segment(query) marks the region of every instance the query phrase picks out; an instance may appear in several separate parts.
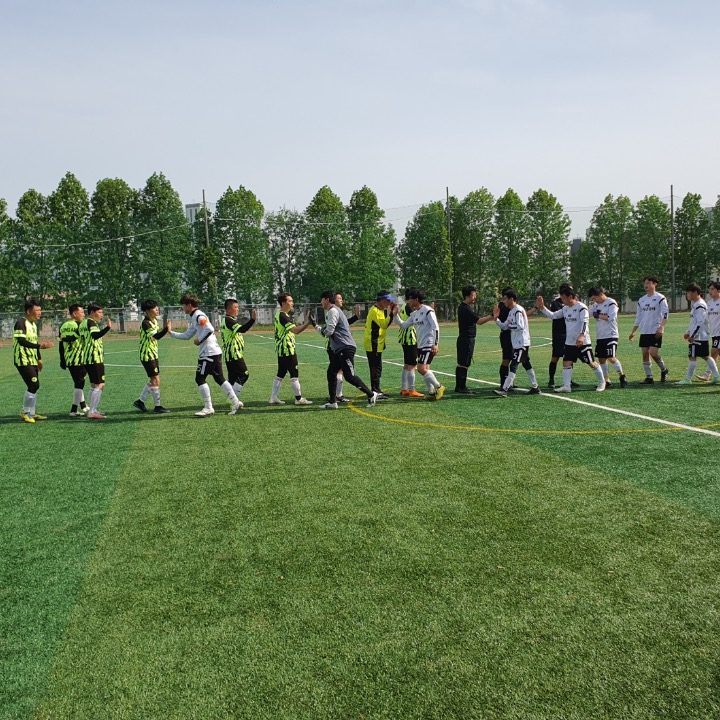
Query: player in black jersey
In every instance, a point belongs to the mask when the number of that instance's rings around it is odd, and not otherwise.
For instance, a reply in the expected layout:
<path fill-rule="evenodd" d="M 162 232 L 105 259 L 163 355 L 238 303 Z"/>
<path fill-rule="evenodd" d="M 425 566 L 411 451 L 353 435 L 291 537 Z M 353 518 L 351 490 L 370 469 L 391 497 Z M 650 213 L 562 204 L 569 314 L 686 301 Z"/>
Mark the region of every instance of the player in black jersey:
<path fill-rule="evenodd" d="M 458 337 L 456 343 L 456 359 L 455 384 L 454 393 L 469 394 L 473 392 L 467 388 L 467 374 L 473 358 L 477 324 L 482 324 L 482 317 L 474 311 L 473 306 L 477 299 L 477 287 L 469 285 L 462 289 L 463 300 L 459 305 L 457 310 L 458 330 Z"/>

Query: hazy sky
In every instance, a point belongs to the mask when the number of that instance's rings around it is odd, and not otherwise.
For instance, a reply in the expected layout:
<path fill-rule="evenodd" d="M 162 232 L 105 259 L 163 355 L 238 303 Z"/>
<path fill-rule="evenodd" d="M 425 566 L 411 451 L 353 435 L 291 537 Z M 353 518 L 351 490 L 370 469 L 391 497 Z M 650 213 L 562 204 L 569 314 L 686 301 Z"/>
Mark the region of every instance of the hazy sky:
<path fill-rule="evenodd" d="M 420 203 L 444 198 L 446 185 L 458 198 L 483 185 L 497 196 L 511 186 L 525 199 L 540 186 L 552 192 L 571 212 L 574 233 L 583 231 L 591 213 L 573 211 L 598 205 L 607 193 L 626 194 L 634 201 L 648 194 L 699 192 L 710 206 L 720 192 L 720 79 L 720 3 L 708 1 L 448 0 L 257 2 L 228 1 L 0 0 L 0 56 L 4 73 L 0 101 L 0 191 L 13 213 L 20 195 L 30 187 L 49 194 L 69 169 L 92 191 L 99 178 L 120 177 L 139 188 L 153 171 L 165 172 L 185 202 L 199 201 L 203 187 L 213 201 L 230 185 L 251 188 L 269 211 L 285 206 L 303 209 L 321 186 L 327 184 L 347 203 L 353 190 L 369 184 L 400 231 Z"/>

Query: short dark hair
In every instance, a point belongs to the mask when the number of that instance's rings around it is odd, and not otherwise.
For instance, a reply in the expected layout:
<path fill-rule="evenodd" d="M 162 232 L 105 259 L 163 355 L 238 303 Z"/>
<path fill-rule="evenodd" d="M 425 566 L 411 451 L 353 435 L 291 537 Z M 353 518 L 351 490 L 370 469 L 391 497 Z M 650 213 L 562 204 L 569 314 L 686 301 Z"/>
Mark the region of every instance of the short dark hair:
<path fill-rule="evenodd" d="M 561 286 L 560 295 L 570 297 L 576 298 L 577 294 L 575 290 L 569 284 Z"/>
<path fill-rule="evenodd" d="M 462 292 L 463 298 L 465 298 L 469 296 L 472 292 L 477 292 L 477 287 L 473 285 L 469 285 L 462 288 Z"/>
<path fill-rule="evenodd" d="M 703 292 L 702 291 L 700 287 L 697 283 L 690 283 L 686 288 L 686 292 L 695 292 L 699 294 Z"/>
<path fill-rule="evenodd" d="M 147 299 L 141 302 L 141 309 L 144 313 L 158 306 L 158 302 L 151 299 Z"/>
<path fill-rule="evenodd" d="M 25 312 L 34 308 L 35 307 L 40 307 L 40 304 L 33 298 L 27 298 L 24 304 L 24 308 Z"/>
<path fill-rule="evenodd" d="M 87 309 L 88 314 L 98 311 L 103 309 L 103 306 L 95 302 L 92 302 L 88 304 Z"/>
<path fill-rule="evenodd" d="M 648 275 L 643 277 L 643 282 L 646 281 L 650 281 L 657 285 L 659 281 L 657 277 L 653 275 Z"/>
<path fill-rule="evenodd" d="M 281 305 L 285 303 L 288 297 L 292 297 L 292 293 L 284 292 L 277 295 L 277 301 L 279 305 Z"/>
<path fill-rule="evenodd" d="M 411 293 L 412 293 L 417 289 L 413 287 L 408 287 L 404 292 L 404 296 L 407 300 L 411 297 Z"/>
<path fill-rule="evenodd" d="M 226 298 L 224 302 L 224 309 L 226 310 L 233 304 L 238 303 L 237 299 L 235 298 Z"/>
<path fill-rule="evenodd" d="M 720 282 L 718 281 L 712 281 L 709 283 L 709 287 L 712 287 L 720 291 Z"/>
<path fill-rule="evenodd" d="M 334 304 L 336 295 L 335 291 L 331 290 L 326 290 L 321 293 L 320 300 L 326 300 L 330 301 L 330 303 Z"/>
<path fill-rule="evenodd" d="M 503 291 L 502 296 L 517 301 L 517 296 L 516 291 L 512 288 L 505 288 Z"/>
<path fill-rule="evenodd" d="M 420 289 L 416 288 L 412 288 L 407 291 L 406 296 L 409 299 L 415 299 L 420 303 L 424 302 L 426 296 L 424 291 Z"/>
<path fill-rule="evenodd" d="M 501 296 L 506 294 L 507 291 L 512 291 L 513 289 L 512 287 L 508 286 L 501 289 Z"/>
<path fill-rule="evenodd" d="M 181 296 L 180 300 L 180 304 L 183 305 L 187 304 L 195 308 L 199 307 L 199 301 L 198 297 L 194 293 L 186 292 Z"/>
<path fill-rule="evenodd" d="M 78 309 L 82 308 L 82 304 L 74 303 L 69 306 L 68 311 L 69 309 L 69 314 L 71 314 L 77 311 Z"/>
<path fill-rule="evenodd" d="M 559 293 L 562 293 L 564 289 L 571 288 L 573 287 L 568 283 L 562 283 L 559 287 Z"/>
<path fill-rule="evenodd" d="M 605 294 L 605 289 L 601 286 L 593 286 L 588 289 L 588 296 L 591 297 L 603 294 Z"/>

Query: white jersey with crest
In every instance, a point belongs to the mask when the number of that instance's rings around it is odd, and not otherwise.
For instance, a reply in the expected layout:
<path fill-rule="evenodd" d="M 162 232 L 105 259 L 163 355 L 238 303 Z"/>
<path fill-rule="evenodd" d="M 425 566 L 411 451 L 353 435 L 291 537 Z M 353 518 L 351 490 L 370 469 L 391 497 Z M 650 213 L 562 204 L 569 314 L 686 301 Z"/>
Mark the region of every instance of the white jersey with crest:
<path fill-rule="evenodd" d="M 508 317 L 504 322 L 498 319 L 496 321 L 497 326 L 502 330 L 510 330 L 512 347 L 515 349 L 531 346 L 531 340 L 528 320 L 525 308 L 518 304 L 509 310 Z"/>
<path fill-rule="evenodd" d="M 171 336 L 177 339 L 189 339 L 196 335 L 199 341 L 199 359 L 205 359 L 223 354 L 214 332 L 214 328 L 210 322 L 206 314 L 196 308 L 191 315 L 187 330 L 181 333 L 179 332 L 171 331 Z"/>
<path fill-rule="evenodd" d="M 709 339 L 708 308 L 703 298 L 701 298 L 691 303 L 690 320 L 688 330 L 688 334 L 690 338 L 696 341 L 706 341 Z"/>
<path fill-rule="evenodd" d="M 418 349 L 428 349 L 439 344 L 439 327 L 434 310 L 428 305 L 422 304 L 420 307 L 412 312 L 405 321 L 400 321 L 398 315 L 395 315 L 395 320 L 399 323 L 401 328 L 405 329 L 415 324 L 417 331 L 417 345 Z"/>
<path fill-rule="evenodd" d="M 593 303 L 590 307 L 590 312 L 596 319 L 596 339 L 615 339 L 619 338 L 618 322 L 618 303 L 612 298 L 607 297 L 602 303 Z M 607 320 L 597 316 L 600 314 L 607 315 Z"/>
<path fill-rule="evenodd" d="M 716 299 L 711 298 L 707 301 L 709 329 L 711 337 L 716 337 L 720 336 L 720 298 Z"/>
<path fill-rule="evenodd" d="M 589 312 L 587 306 L 578 300 L 573 306 L 565 305 L 559 310 L 552 312 L 543 306 L 542 313 L 550 319 L 554 319 L 565 318 L 566 334 L 565 345 L 576 345 L 579 337 L 582 341 L 582 345 L 591 345 L 591 339 L 589 329 Z"/>
<path fill-rule="evenodd" d="M 640 334 L 655 334 L 661 327 L 663 322 L 667 320 L 668 314 L 668 304 L 665 296 L 660 293 L 656 292 L 651 295 L 646 294 L 638 300 L 635 323 L 639 330 Z"/>

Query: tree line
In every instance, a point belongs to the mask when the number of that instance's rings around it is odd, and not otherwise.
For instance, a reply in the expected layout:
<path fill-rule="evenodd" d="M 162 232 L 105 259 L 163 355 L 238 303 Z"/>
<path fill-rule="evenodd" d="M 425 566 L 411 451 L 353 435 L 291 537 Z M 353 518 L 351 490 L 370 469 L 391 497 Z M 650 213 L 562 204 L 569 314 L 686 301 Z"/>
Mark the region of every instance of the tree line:
<path fill-rule="evenodd" d="M 471 192 L 466 197 L 426 203 L 417 210 L 399 241 L 374 192 L 366 186 L 353 193 L 347 206 L 327 185 L 319 189 L 304 212 L 285 208 L 269 213 L 250 189 L 229 187 L 218 200 L 212 213 L 201 210 L 190 225 L 181 199 L 164 174 L 155 172 L 139 190 L 120 179 L 100 179 L 91 195 L 69 171 L 47 197 L 31 188 L 20 197 L 14 219 L 8 215 L 6 202 L 0 199 L 0 307 L 14 307 L 30 294 L 50 308 L 92 300 L 116 307 L 151 296 L 164 304 L 175 304 L 183 289 L 195 290 L 208 304 L 232 295 L 247 304 L 268 302 L 280 290 L 291 292 L 297 299 L 314 301 L 328 287 L 340 288 L 348 299 L 369 300 L 380 289 L 415 286 L 425 288 L 432 297 L 457 299 L 464 284 L 477 285 L 481 302 L 490 304 L 503 286 L 513 285 L 521 296 L 551 292 L 569 278 L 580 288 L 599 283 L 620 299 L 642 295 L 642 276 L 658 274 L 663 288 L 671 287 L 671 239 L 674 229 L 675 273 L 679 288 L 692 281 L 706 282 L 720 262 L 720 208 L 707 213 L 698 194 L 687 194 L 673 221 L 667 203 L 652 195 L 633 205 L 627 197 L 608 195 L 595 212 L 584 243 L 571 255 L 570 218 L 555 196 L 540 188 L 524 202 L 512 188 L 496 199 L 485 187 Z"/>

